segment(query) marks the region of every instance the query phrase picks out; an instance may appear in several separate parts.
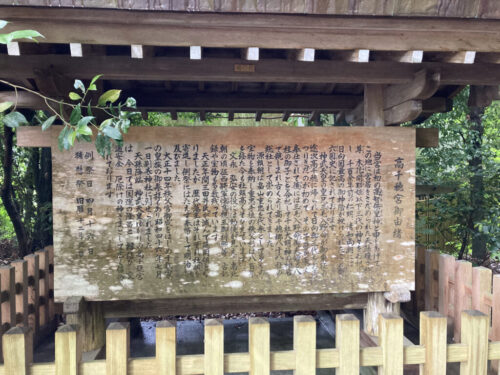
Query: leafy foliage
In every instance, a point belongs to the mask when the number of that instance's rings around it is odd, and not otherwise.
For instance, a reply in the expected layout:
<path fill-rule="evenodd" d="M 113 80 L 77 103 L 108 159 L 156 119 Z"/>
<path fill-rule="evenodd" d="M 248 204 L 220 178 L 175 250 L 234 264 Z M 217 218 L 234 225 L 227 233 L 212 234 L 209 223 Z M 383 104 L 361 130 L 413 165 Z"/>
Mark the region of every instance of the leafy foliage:
<path fill-rule="evenodd" d="M 479 134 L 474 128 L 470 117 L 467 102 L 470 90 L 466 89 L 455 98 L 453 111 L 441 114 L 435 114 L 424 123 L 422 127 L 438 127 L 440 132 L 440 148 L 420 149 L 417 155 L 417 169 L 418 183 L 453 187 L 453 192 L 433 196 L 429 206 L 417 205 L 417 228 L 432 228 L 431 232 L 440 232 L 445 238 L 449 252 L 458 253 L 463 247 L 466 254 L 470 252 L 473 237 L 484 235 L 487 240 L 487 249 L 492 256 L 497 256 L 500 249 L 500 178 L 500 140 L 498 136 L 500 132 L 500 103 L 495 102 L 486 110 L 482 119 L 484 134 Z M 471 180 L 475 175 L 483 179 L 484 189 L 482 195 L 483 203 L 481 208 L 475 207 L 471 198 L 473 194 Z M 480 209 L 484 210 L 483 220 L 474 223 L 471 230 L 470 221 L 474 211 Z M 476 169 L 470 166 L 470 160 L 479 154 L 482 158 L 482 168 Z M 480 149 L 474 141 L 481 140 Z"/>
<path fill-rule="evenodd" d="M 20 39 L 27 39 L 37 41 L 36 37 L 37 38 L 43 38 L 43 36 L 38 32 L 34 30 L 20 30 L 7 33 L 0 33 L 0 44 L 7 44 L 15 40 Z M 0 19 L 0 30 L 7 26 L 8 22 Z"/>

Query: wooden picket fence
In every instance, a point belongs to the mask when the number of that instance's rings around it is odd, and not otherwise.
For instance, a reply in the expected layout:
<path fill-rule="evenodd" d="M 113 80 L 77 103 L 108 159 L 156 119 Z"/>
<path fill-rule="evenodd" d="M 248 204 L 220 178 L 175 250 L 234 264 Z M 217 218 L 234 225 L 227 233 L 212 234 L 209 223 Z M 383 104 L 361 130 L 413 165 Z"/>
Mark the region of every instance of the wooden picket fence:
<path fill-rule="evenodd" d="M 249 351 L 245 353 L 224 353 L 224 321 L 214 319 L 205 321 L 204 355 L 176 355 L 176 321 L 159 321 L 156 330 L 156 356 L 148 358 L 130 358 L 130 335 L 128 323 L 111 323 L 106 332 L 106 359 L 82 362 L 82 343 L 78 327 L 67 325 L 58 328 L 55 339 L 55 362 L 32 364 L 31 329 L 21 326 L 12 328 L 3 336 L 4 356 L 4 365 L 0 367 L 0 375 L 53 375 L 193 375 L 197 374 L 220 375 L 226 373 L 247 372 L 251 375 L 267 375 L 272 370 L 294 370 L 296 375 L 314 375 L 317 368 L 336 368 L 336 374 L 347 375 L 359 374 L 361 366 L 378 367 L 378 374 L 394 375 L 403 373 L 405 365 L 419 365 L 423 375 L 446 375 L 447 363 L 459 362 L 461 375 L 487 375 L 488 361 L 500 359 L 500 342 L 488 342 L 489 317 L 478 311 L 463 311 L 461 318 L 461 343 L 447 344 L 447 318 L 436 312 L 422 312 L 420 320 L 420 345 L 404 346 L 403 331 L 403 319 L 393 314 L 383 314 L 379 316 L 379 329 L 378 346 L 360 347 L 360 321 L 352 314 L 336 315 L 336 344 L 334 349 L 316 349 L 316 321 L 310 316 L 294 316 L 294 350 L 270 352 L 270 326 L 268 320 L 263 318 L 250 318 L 249 323 Z"/>
<path fill-rule="evenodd" d="M 415 311 L 438 311 L 448 318 L 448 325 L 455 341 L 459 342 L 461 330 L 461 311 L 473 309 L 480 311 L 490 317 L 491 327 L 490 340 L 500 340 L 500 275 L 493 275 L 491 269 L 483 267 L 473 267 L 469 261 L 458 261 L 452 255 L 442 254 L 438 251 L 417 247 L 416 254 L 416 270 Z"/>
<path fill-rule="evenodd" d="M 54 280 L 53 268 L 54 256 L 52 246 L 27 256 L 22 260 L 13 261 L 9 266 L 0 267 L 0 294 L 1 298 L 0 319 L 0 336 L 11 328 L 20 325 L 31 328 L 33 335 L 33 339 L 35 343 L 56 328 L 53 323 L 55 312 L 55 308 L 53 296 Z"/>

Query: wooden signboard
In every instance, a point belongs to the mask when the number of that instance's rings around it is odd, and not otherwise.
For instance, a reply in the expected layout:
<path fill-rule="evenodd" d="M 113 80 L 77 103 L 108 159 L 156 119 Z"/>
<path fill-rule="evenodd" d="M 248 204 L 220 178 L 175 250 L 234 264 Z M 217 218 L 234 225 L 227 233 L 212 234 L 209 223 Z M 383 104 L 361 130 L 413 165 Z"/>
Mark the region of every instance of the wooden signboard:
<path fill-rule="evenodd" d="M 71 295 L 81 295 L 91 300 L 139 299 L 205 296 L 233 296 L 387 291 L 396 286 L 414 288 L 414 236 L 415 130 L 407 128 L 301 128 L 150 127 L 131 129 L 122 148 L 115 148 L 106 160 L 97 154 L 93 144 L 79 143 L 70 151 L 57 151 L 55 133 L 53 137 L 53 177 L 55 276 L 55 298 L 60 301 Z"/>

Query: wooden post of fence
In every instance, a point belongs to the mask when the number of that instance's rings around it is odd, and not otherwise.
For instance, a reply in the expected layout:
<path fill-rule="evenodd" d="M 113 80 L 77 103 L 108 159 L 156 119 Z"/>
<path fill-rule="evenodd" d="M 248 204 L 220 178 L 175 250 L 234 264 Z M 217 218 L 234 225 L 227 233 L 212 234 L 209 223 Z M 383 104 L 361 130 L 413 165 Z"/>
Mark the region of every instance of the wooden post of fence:
<path fill-rule="evenodd" d="M 500 341 L 500 275 L 493 275 L 493 282 L 492 305 L 492 314 L 491 331 L 491 335 L 490 339 L 493 341 Z M 492 363 L 492 368 L 497 372 L 499 372 L 500 365 L 500 361 L 494 360 Z"/>
<path fill-rule="evenodd" d="M 394 314 L 384 313 L 379 316 L 379 344 L 382 348 L 383 354 L 383 365 L 379 367 L 378 375 L 399 375 L 403 374 L 403 319 L 399 316 Z"/>
<path fill-rule="evenodd" d="M 48 284 L 49 289 L 47 297 L 48 297 L 48 308 L 49 320 L 53 319 L 55 315 L 54 294 L 54 251 L 53 246 L 48 246 L 44 248 L 48 255 L 48 260 L 49 264 L 48 271 L 49 271 Z"/>
<path fill-rule="evenodd" d="M 28 295 L 27 291 L 28 287 L 28 273 L 27 264 L 26 260 L 18 260 L 11 263 L 15 269 L 15 278 L 16 300 L 16 324 L 21 324 L 27 327 L 28 325 Z"/>
<path fill-rule="evenodd" d="M 425 269 L 425 310 L 430 311 L 438 311 L 439 283 L 439 257 L 440 253 L 436 250 L 426 250 Z"/>
<path fill-rule="evenodd" d="M 55 375 L 79 375 L 79 367 L 82 357 L 82 353 L 81 336 L 78 327 L 71 325 L 64 325 L 59 328 L 55 334 Z"/>
<path fill-rule="evenodd" d="M 128 370 L 128 363 L 130 343 L 130 326 L 128 322 L 116 322 L 109 325 L 106 331 L 106 375 L 126 375 Z"/>
<path fill-rule="evenodd" d="M 219 319 L 207 319 L 205 322 L 204 356 L 204 375 L 224 375 L 224 330 L 223 321 Z"/>
<path fill-rule="evenodd" d="M 2 321 L 3 331 L 6 331 L 10 328 L 16 326 L 16 314 L 15 301 L 16 297 L 15 290 L 15 268 L 8 266 L 2 266 L 0 269 L 1 286 L 2 316 Z"/>
<path fill-rule="evenodd" d="M 264 318 L 256 317 L 254 318 L 250 318 L 249 323 L 249 342 L 250 364 L 250 370 L 249 375 L 270 375 L 270 328 L 268 320 Z"/>
<path fill-rule="evenodd" d="M 316 322 L 314 318 L 310 316 L 295 316 L 294 319 L 293 342 L 295 354 L 295 375 L 305 375 L 314 374 L 316 371 Z"/>
<path fill-rule="evenodd" d="M 39 274 L 39 283 L 40 291 L 39 304 L 40 326 L 42 326 L 48 323 L 50 319 L 48 299 L 49 295 L 49 263 L 48 252 L 42 250 L 34 253 L 39 255 L 39 265 L 40 269 Z"/>
<path fill-rule="evenodd" d="M 176 375 L 176 321 L 159 321 L 156 326 L 156 360 L 158 373 L 164 375 Z"/>
<path fill-rule="evenodd" d="M 421 367 L 420 375 L 437 375 L 446 374 L 447 338 L 447 317 L 437 312 L 420 312 L 420 345 L 425 347 L 425 363 Z"/>
<path fill-rule="evenodd" d="M 460 342 L 461 333 L 461 315 L 462 311 L 470 309 L 471 307 L 472 279 L 472 263 L 465 261 L 456 261 L 455 278 L 455 297 L 454 310 L 454 342 Z"/>
<path fill-rule="evenodd" d="M 28 325 L 32 328 L 34 336 L 38 335 L 39 329 L 39 254 L 32 254 L 25 257 L 26 262 L 27 260 L 28 274 Z"/>
<path fill-rule="evenodd" d="M 455 257 L 447 254 L 441 254 L 439 258 L 439 295 L 438 310 L 443 316 L 447 317 L 447 325 L 450 332 L 454 331 L 453 330 L 454 308 L 453 310 L 454 300 L 455 270 Z"/>
<path fill-rule="evenodd" d="M 489 304 L 485 303 L 485 299 L 489 296 L 491 296 L 492 286 L 492 270 L 484 267 L 474 267 L 472 270 L 472 309 L 480 311 L 489 316 L 491 312 L 491 308 Z"/>
<path fill-rule="evenodd" d="M 415 273 L 416 271 L 415 280 L 415 301 L 416 311 L 419 312 L 425 310 L 425 258 L 426 250 L 424 246 L 416 246 L 416 256 Z"/>
<path fill-rule="evenodd" d="M 4 355 L 4 374 L 21 375 L 30 375 L 30 366 L 33 360 L 32 330 L 26 326 L 20 326 L 18 327 L 13 327 L 2 336 Z"/>
<path fill-rule="evenodd" d="M 342 314 L 336 316 L 336 347 L 339 351 L 339 367 L 336 371 L 336 375 L 352 375 L 359 374 L 360 368 L 359 348 L 360 342 L 360 322 L 353 314 Z"/>
<path fill-rule="evenodd" d="M 488 316 L 481 312 L 473 310 L 468 310 L 461 313 L 461 344 L 467 344 L 468 360 L 460 363 L 460 375 L 487 375 L 488 359 L 488 338 L 489 320 Z"/>

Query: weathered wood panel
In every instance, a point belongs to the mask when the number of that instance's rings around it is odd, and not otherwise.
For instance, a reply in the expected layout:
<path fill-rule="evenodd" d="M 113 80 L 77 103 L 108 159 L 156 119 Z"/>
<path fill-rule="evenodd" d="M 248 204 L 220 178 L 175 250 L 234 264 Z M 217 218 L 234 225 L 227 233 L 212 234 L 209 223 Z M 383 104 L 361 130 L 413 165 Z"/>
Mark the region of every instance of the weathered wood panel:
<path fill-rule="evenodd" d="M 132 128 L 124 147 L 115 149 L 106 161 L 97 155 L 92 144 L 79 144 L 69 152 L 53 151 L 55 294 L 58 301 L 70 295 L 81 295 L 92 300 L 167 298 L 194 296 L 228 296 L 385 291 L 399 284 L 414 289 L 414 229 L 415 129 L 301 128 L 250 128 L 178 127 L 174 128 Z"/>
<path fill-rule="evenodd" d="M 281 0 L 176 0 L 138 0 L 130 1 L 104 0 L 17 0 L 14 5 L 39 6 L 72 7 L 150 10 L 167 11 L 212 12 L 248 13 L 282 13 L 305 14 L 359 15 L 373 15 L 392 16 L 396 15 L 458 17 L 476 17 L 499 18 L 500 7 L 496 0 L 289 0 L 285 1 Z M 12 0 L 0 0 L 0 5 L 13 5 Z"/>

